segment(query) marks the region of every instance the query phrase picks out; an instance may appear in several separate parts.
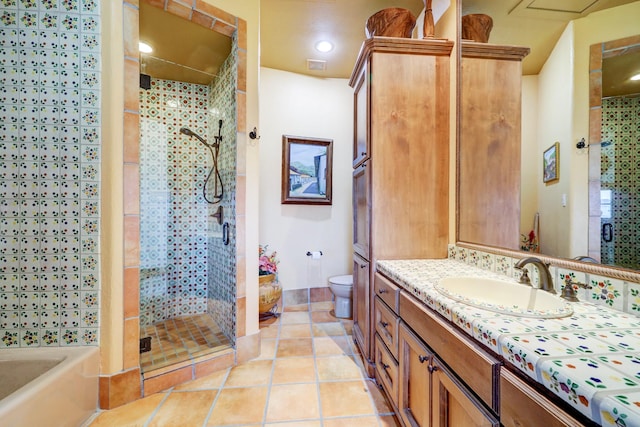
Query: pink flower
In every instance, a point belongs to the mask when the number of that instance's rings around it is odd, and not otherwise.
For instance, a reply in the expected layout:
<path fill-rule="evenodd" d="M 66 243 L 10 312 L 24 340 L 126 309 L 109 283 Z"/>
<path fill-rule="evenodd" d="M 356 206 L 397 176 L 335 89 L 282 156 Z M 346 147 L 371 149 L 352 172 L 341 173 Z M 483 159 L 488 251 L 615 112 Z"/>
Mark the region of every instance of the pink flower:
<path fill-rule="evenodd" d="M 261 244 L 259 247 L 259 275 L 273 274 L 277 273 L 277 264 L 280 262 L 277 258 L 277 253 L 278 252 L 274 251 L 270 254 L 266 254 L 267 249 L 268 245 L 263 246 Z"/>

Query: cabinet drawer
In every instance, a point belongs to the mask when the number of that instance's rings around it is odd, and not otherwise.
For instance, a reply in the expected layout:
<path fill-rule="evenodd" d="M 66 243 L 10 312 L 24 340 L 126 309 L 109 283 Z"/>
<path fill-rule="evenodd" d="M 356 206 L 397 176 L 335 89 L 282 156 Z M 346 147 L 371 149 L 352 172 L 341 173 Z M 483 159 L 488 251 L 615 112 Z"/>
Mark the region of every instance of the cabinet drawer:
<path fill-rule="evenodd" d="M 575 419 L 512 373 L 503 368 L 500 377 L 500 407 L 501 423 L 506 427 L 546 426 L 551 427 L 574 427 L 583 426 L 584 424 Z"/>
<path fill-rule="evenodd" d="M 399 369 L 398 368 L 398 364 L 394 358 L 388 350 L 378 334 L 375 334 L 375 363 L 376 377 L 385 389 L 394 406 L 397 407 L 398 395 L 398 386 L 397 382 Z"/>
<path fill-rule="evenodd" d="M 380 338 L 397 361 L 398 355 L 398 331 L 399 319 L 397 315 L 389 309 L 385 303 L 378 297 L 376 297 L 374 306 L 375 314 L 374 312 L 375 331 L 379 334 Z"/>
<path fill-rule="evenodd" d="M 497 413 L 498 409 L 498 400 L 497 396 L 498 384 L 498 378 L 501 362 L 489 354 L 469 338 L 440 318 L 423 304 L 408 294 L 403 292 L 400 296 L 400 306 L 399 315 L 403 320 L 441 359 L 446 361 L 449 366 L 484 402 L 487 406 Z"/>
<path fill-rule="evenodd" d="M 374 290 L 375 294 L 383 300 L 394 312 L 398 313 L 399 307 L 399 302 L 400 288 L 388 279 L 380 274 L 376 272 L 374 282 Z"/>

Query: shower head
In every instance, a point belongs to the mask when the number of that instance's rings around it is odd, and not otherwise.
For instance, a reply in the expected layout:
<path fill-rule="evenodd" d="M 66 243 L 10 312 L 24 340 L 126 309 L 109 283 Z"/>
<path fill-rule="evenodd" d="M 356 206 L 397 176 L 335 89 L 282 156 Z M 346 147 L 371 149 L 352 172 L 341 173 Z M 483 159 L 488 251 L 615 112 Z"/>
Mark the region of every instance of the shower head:
<path fill-rule="evenodd" d="M 196 138 L 205 145 L 209 146 L 205 139 L 204 139 L 194 132 L 188 128 L 184 127 L 180 128 L 179 132 L 186 135 L 190 137 L 194 137 Z"/>

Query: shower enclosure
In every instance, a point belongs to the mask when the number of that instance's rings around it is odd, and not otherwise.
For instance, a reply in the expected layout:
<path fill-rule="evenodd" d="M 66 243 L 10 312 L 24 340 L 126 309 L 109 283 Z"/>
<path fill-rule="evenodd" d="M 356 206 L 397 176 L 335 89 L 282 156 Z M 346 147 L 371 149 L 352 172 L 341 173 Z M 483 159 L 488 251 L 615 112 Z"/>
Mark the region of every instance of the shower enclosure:
<path fill-rule="evenodd" d="M 637 243 L 640 235 L 640 195 L 640 162 L 634 160 L 640 158 L 640 128 L 638 124 L 640 115 L 640 95 L 627 95 L 610 97 L 602 99 L 602 141 L 607 142 L 601 145 L 601 189 L 600 193 L 601 219 L 601 263 L 633 269 L 640 269 L 640 250 Z"/>
<path fill-rule="evenodd" d="M 235 100 L 237 52 L 235 40 L 230 39 L 230 54 L 208 84 L 174 80 L 151 75 L 150 85 L 140 89 L 140 329 L 141 344 L 140 367 L 145 372 L 234 346 L 235 333 L 235 297 L 236 257 L 234 236 L 227 231 L 235 226 L 236 104 Z M 142 57 L 143 71 L 145 62 L 162 61 L 162 58 Z M 145 12 L 141 9 L 141 22 Z"/>

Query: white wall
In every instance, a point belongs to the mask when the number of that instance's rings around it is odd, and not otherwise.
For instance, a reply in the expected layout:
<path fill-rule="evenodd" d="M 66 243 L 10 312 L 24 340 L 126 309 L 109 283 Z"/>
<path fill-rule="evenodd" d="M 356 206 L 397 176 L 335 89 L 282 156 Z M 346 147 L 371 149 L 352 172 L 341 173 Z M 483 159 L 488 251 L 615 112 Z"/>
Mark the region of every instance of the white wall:
<path fill-rule="evenodd" d="M 535 214 L 538 210 L 538 183 L 541 178 L 541 168 L 537 161 L 538 153 L 538 75 L 531 76 L 523 76 L 522 85 L 522 116 L 521 133 L 522 137 L 521 150 L 521 216 L 520 233 L 526 235 L 532 230 L 534 223 L 534 218 Z"/>
<path fill-rule="evenodd" d="M 573 25 L 569 23 L 538 76 L 539 91 L 538 96 L 538 137 L 536 157 L 532 159 L 541 170 L 543 152 L 555 143 L 559 141 L 559 181 L 552 183 L 542 183 L 542 172 L 537 180 L 538 192 L 538 209 L 540 213 L 540 251 L 547 255 L 565 257 L 569 256 L 567 232 L 570 228 L 570 219 L 569 210 L 573 202 L 569 194 L 571 177 L 569 173 L 572 149 L 576 149 L 572 139 L 573 68 Z M 563 207 L 561 203 L 563 193 L 567 195 L 567 206 Z"/>
<path fill-rule="evenodd" d="M 262 67 L 260 77 L 260 138 L 258 142 L 260 154 L 259 244 L 269 244 L 269 250 L 276 250 L 280 260 L 278 278 L 285 290 L 312 287 L 327 286 L 328 276 L 352 273 L 352 150 L 353 128 L 353 92 L 346 79 L 322 79 Z M 305 137 L 333 139 L 333 202 L 330 206 L 281 204 L 282 138 L 284 134 Z M 306 256 L 307 251 L 322 251 L 323 255 L 319 261 Z"/>

